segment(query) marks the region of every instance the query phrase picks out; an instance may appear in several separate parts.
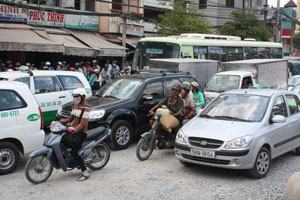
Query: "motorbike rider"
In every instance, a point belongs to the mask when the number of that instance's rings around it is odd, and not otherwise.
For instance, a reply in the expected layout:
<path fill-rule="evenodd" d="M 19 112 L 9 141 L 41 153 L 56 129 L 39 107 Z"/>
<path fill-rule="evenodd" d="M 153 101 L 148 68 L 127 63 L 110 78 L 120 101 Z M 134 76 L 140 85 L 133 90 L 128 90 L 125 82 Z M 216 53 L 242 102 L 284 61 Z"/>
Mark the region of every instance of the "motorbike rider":
<path fill-rule="evenodd" d="M 184 104 L 183 100 L 179 95 L 181 91 L 182 87 L 181 83 L 178 81 L 173 81 L 171 89 L 171 94 L 170 94 L 161 102 L 156 105 L 151 109 L 150 110 L 148 115 L 150 116 L 154 116 L 155 115 L 155 111 L 163 105 L 166 105 L 169 110 L 171 111 L 172 115 L 178 119 L 180 123 L 182 120 L 183 114 Z M 153 119 L 154 118 L 150 119 L 150 126 L 152 126 L 153 122 L 154 122 Z M 174 129 L 175 132 L 178 129 Z"/>
<path fill-rule="evenodd" d="M 196 81 L 192 81 L 194 82 L 191 82 L 191 86 L 192 90 L 191 88 L 193 95 L 193 100 L 195 104 L 196 108 L 197 112 L 198 111 L 205 106 L 205 100 L 203 94 L 199 89 L 199 85 Z"/>
<path fill-rule="evenodd" d="M 86 138 L 86 132 L 88 128 L 88 120 L 89 112 L 85 97 L 85 91 L 83 88 L 79 88 L 74 90 L 73 98 L 74 100 L 74 107 L 72 108 L 71 115 L 66 119 L 61 119 L 60 122 L 65 125 L 69 125 L 67 137 L 63 138 L 62 142 L 67 148 L 71 148 L 71 154 L 78 165 L 79 165 L 82 172 L 81 176 L 76 180 L 81 181 L 88 179 L 89 178 L 89 174 L 83 160 L 79 155 L 79 151 L 83 142 Z"/>
<path fill-rule="evenodd" d="M 191 84 L 188 82 L 183 82 L 183 86 L 180 95 L 182 98 L 184 102 L 184 113 L 183 120 L 182 124 L 183 124 L 187 123 L 190 119 L 194 117 L 196 113 L 196 108 L 192 98 L 191 91 Z"/>

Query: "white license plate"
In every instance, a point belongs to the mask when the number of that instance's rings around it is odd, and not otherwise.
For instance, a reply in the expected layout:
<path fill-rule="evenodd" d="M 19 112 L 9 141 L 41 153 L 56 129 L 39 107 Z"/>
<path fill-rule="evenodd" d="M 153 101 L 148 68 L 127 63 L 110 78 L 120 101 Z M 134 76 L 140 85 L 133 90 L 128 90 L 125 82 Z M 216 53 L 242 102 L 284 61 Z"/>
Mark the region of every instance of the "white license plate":
<path fill-rule="evenodd" d="M 203 149 L 196 148 L 192 148 L 191 151 L 191 155 L 196 157 L 211 158 L 215 158 L 215 151 Z"/>

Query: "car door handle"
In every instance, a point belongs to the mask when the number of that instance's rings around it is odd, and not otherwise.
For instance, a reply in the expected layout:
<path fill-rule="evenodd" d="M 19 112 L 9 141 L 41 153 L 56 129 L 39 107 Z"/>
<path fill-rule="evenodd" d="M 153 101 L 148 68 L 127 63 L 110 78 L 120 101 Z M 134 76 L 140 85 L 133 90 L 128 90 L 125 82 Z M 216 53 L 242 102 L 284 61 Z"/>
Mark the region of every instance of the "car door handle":
<path fill-rule="evenodd" d="M 67 96 L 59 96 L 59 98 L 65 98 Z"/>

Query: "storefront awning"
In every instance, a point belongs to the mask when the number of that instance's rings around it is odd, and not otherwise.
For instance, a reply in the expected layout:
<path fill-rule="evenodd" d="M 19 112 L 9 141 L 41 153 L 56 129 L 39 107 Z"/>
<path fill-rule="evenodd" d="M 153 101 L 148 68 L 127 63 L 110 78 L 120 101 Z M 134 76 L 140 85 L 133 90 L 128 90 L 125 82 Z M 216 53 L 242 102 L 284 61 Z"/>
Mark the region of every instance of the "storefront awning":
<path fill-rule="evenodd" d="M 51 52 L 60 53 L 64 52 L 63 45 L 54 41 L 49 40 L 43 37 L 42 37 L 37 33 L 29 26 L 25 26 L 19 27 L 15 24 L 14 27 L 0 24 L 0 51 L 13 51 L 36 52 Z"/>
<path fill-rule="evenodd" d="M 67 55 L 77 56 L 90 57 L 94 57 L 95 55 L 95 50 L 92 49 L 82 43 L 71 35 L 63 34 L 56 34 L 48 33 L 48 34 L 52 40 L 53 40 L 56 42 L 62 43 L 64 47 L 64 54 Z"/>
<path fill-rule="evenodd" d="M 100 34 L 91 32 L 73 31 L 72 30 L 72 34 L 77 38 L 92 48 L 96 50 L 96 55 L 100 57 L 100 56 L 117 57 L 122 57 L 125 55 L 126 49 L 126 48 L 116 44 L 114 44 L 105 40 Z"/>

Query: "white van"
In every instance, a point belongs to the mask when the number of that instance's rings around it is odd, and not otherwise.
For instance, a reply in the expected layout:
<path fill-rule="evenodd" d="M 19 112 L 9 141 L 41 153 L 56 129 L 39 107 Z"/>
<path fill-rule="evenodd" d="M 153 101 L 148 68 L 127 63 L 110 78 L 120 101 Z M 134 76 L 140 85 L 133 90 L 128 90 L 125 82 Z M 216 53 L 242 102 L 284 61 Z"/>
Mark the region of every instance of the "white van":
<path fill-rule="evenodd" d="M 34 95 L 40 106 L 42 110 L 45 126 L 49 125 L 52 121 L 56 119 L 56 115 L 57 111 L 62 105 L 70 102 L 73 100 L 72 95 L 74 89 L 80 88 L 84 88 L 88 97 L 92 96 L 92 91 L 90 86 L 87 80 L 83 74 L 78 72 L 60 71 L 48 71 L 34 70 L 27 73 L 21 72 L 0 72 L 0 80 L 12 80 L 21 82 L 27 84 L 30 89 Z"/>
<path fill-rule="evenodd" d="M 0 175 L 14 171 L 19 162 L 20 153 L 27 154 L 40 147 L 43 143 L 44 138 L 43 123 L 41 112 L 41 110 L 36 100 L 26 85 L 22 83 L 11 81 L 2 81 L 0 84 L 0 125 L 1 129 L 0 134 Z"/>

